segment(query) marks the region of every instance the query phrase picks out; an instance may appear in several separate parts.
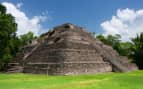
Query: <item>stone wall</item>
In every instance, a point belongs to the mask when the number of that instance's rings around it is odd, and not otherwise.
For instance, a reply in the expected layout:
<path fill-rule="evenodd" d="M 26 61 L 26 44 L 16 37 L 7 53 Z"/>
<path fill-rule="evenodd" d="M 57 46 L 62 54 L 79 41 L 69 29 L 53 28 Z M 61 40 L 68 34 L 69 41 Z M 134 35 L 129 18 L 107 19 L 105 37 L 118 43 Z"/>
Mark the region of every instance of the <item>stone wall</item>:
<path fill-rule="evenodd" d="M 48 64 L 42 63 L 29 63 L 26 67 L 25 65 L 24 72 L 27 73 L 32 73 L 41 74 L 56 75 L 69 75 L 84 74 L 94 74 L 98 73 L 111 72 L 112 70 L 112 68 L 109 63 L 105 62 L 98 63 L 97 61 L 97 63 L 95 62 L 96 63 L 92 62 L 91 63 L 89 62 L 90 63 L 84 62 L 86 63 L 76 62 L 78 63 L 70 62 L 65 62 L 63 63 L 46 63 Z"/>

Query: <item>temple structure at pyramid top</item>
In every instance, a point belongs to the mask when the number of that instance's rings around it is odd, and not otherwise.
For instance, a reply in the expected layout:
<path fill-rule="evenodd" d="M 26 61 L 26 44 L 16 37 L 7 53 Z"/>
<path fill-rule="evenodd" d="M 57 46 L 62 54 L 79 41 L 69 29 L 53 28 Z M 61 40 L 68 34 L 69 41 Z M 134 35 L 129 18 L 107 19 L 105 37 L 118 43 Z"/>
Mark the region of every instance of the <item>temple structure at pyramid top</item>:
<path fill-rule="evenodd" d="M 104 44 L 98 40 L 91 36 L 91 34 L 89 33 L 81 27 L 79 27 L 70 23 L 66 23 L 66 24 L 61 25 L 54 28 L 50 31 L 42 35 L 38 43 L 31 47 L 30 51 L 25 52 L 24 56 L 20 59 L 21 58 L 17 58 L 18 60 L 22 60 L 20 64 L 23 66 L 23 72 L 28 73 L 48 74 L 49 75 L 67 75 L 86 74 L 90 74 L 108 72 L 113 72 L 111 71 L 118 72 L 126 72 L 130 71 L 137 70 L 137 68 L 135 64 L 130 63 L 130 61 L 125 57 L 121 56 L 111 47 Z"/>

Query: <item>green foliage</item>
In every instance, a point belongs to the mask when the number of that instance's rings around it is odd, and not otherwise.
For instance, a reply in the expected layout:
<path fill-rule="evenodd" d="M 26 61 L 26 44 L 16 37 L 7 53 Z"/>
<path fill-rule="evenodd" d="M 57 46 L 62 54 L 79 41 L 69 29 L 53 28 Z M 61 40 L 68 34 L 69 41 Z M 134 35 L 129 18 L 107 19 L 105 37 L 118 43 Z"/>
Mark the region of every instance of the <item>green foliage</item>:
<path fill-rule="evenodd" d="M 38 37 L 34 36 L 33 32 L 28 32 L 28 33 L 20 36 L 20 39 L 23 46 L 26 45 L 31 44 L 33 40 L 37 38 Z"/>
<path fill-rule="evenodd" d="M 115 49 L 118 51 L 120 55 L 126 56 L 130 58 L 133 58 L 131 56 L 133 53 L 132 49 L 133 45 L 131 42 L 120 42 L 116 47 Z"/>
<path fill-rule="evenodd" d="M 16 37 L 17 25 L 15 22 L 15 20 L 13 16 L 9 14 L 6 14 L 6 8 L 0 4 L 0 70 L 2 70 L 7 64 L 14 55 L 15 55 L 19 48 L 20 43 L 19 42 L 18 38 Z"/>
<path fill-rule="evenodd" d="M 67 76 L 52 76 L 42 75 L 24 74 L 0 74 L 0 89 L 142 89 L 143 85 L 142 83 L 143 81 L 143 71 L 135 71 L 137 72 L 123 73 L 111 73 L 101 74 L 85 75 Z"/>
<path fill-rule="evenodd" d="M 141 34 L 136 36 L 136 37 L 132 39 L 133 43 L 133 45 L 134 45 L 132 49 L 134 53 L 132 56 L 133 56 L 134 60 L 134 62 L 138 65 L 140 69 L 143 69 L 143 33 L 141 33 Z"/>
<path fill-rule="evenodd" d="M 0 3 L 0 14 L 5 14 L 6 12 L 6 8 L 2 5 Z"/>
<path fill-rule="evenodd" d="M 101 34 L 97 36 L 95 37 L 104 43 L 108 43 L 106 41 L 106 38 Z"/>
<path fill-rule="evenodd" d="M 120 44 L 121 46 L 120 42 L 121 44 L 121 39 L 120 41 L 121 36 L 118 34 L 114 35 L 116 36 L 110 35 L 106 36 L 100 35 L 99 34 L 96 38 L 103 42 L 104 44 L 112 46 L 113 48 L 117 50 L 119 46 Z"/>
<path fill-rule="evenodd" d="M 37 39 L 36 38 L 32 32 L 30 32 L 26 34 L 22 35 L 18 38 L 16 35 L 17 27 L 17 23 L 16 25 L 15 20 L 13 16 L 9 14 L 6 13 L 6 8 L 2 5 L 0 3 L 0 71 L 4 69 L 5 69 L 5 68 L 12 58 L 15 57 L 17 52 L 23 47 L 21 46 L 27 45 L 31 43 L 33 39 Z"/>
<path fill-rule="evenodd" d="M 116 36 L 110 35 L 106 36 L 100 35 L 99 34 L 96 38 L 103 42 L 105 44 L 110 45 L 114 48 L 116 48 L 117 44 L 118 44 L 122 41 L 120 41 L 121 36 L 118 34 L 114 35 Z"/>

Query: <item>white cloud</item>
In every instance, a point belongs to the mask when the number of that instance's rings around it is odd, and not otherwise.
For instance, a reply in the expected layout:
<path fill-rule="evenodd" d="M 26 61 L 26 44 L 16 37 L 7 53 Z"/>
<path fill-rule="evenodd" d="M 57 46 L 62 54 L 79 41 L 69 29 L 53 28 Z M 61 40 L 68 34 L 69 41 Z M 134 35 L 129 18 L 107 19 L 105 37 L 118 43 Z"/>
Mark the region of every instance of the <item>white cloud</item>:
<path fill-rule="evenodd" d="M 39 31 L 42 30 L 41 22 L 45 21 L 46 19 L 47 21 L 47 17 L 42 15 L 40 16 L 34 16 L 30 19 L 27 15 L 26 17 L 26 14 L 20 9 L 23 4 L 21 3 L 19 3 L 16 5 L 13 4 L 8 2 L 4 2 L 2 3 L 7 9 L 7 13 L 8 13 L 12 14 L 15 18 L 15 20 L 18 25 L 18 29 L 17 34 L 20 35 L 27 33 L 30 31 L 32 31 L 35 35 L 39 35 L 37 34 L 41 32 Z"/>
<path fill-rule="evenodd" d="M 105 21 L 101 23 L 101 27 L 103 28 L 104 32 L 105 35 L 112 34 L 112 35 L 119 34 L 122 36 L 122 40 L 125 41 L 131 41 L 129 40 L 137 35 L 135 34 L 140 34 L 138 33 L 143 32 L 143 9 L 137 10 L 130 9 L 126 8 L 127 9 L 121 9 L 117 10 L 117 14 L 114 16 L 112 16 L 112 19 L 107 21 Z"/>

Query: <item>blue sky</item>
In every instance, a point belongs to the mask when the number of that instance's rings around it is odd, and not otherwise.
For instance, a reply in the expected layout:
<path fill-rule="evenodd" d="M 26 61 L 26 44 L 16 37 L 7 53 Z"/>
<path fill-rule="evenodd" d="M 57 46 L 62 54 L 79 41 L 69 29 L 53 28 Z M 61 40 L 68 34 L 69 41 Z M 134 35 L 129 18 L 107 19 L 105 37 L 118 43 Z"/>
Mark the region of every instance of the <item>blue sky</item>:
<path fill-rule="evenodd" d="M 41 21 L 40 24 L 42 28 L 42 32 L 46 32 L 49 29 L 54 27 L 54 26 L 62 24 L 68 22 L 84 27 L 89 31 L 92 32 L 100 33 L 104 33 L 109 28 L 105 25 L 100 25 L 105 22 L 110 22 L 114 19 L 111 17 L 116 16 L 118 19 L 117 12 L 119 9 L 122 13 L 125 9 L 126 11 L 124 12 L 133 11 L 136 13 L 136 12 L 143 9 L 143 0 L 0 0 L 1 3 L 6 2 L 8 2 L 16 6 L 19 3 L 21 3 L 20 11 L 21 11 L 30 19 L 31 19 L 35 16 L 39 16 L 43 15 L 47 17 L 48 18 L 44 21 Z"/>

